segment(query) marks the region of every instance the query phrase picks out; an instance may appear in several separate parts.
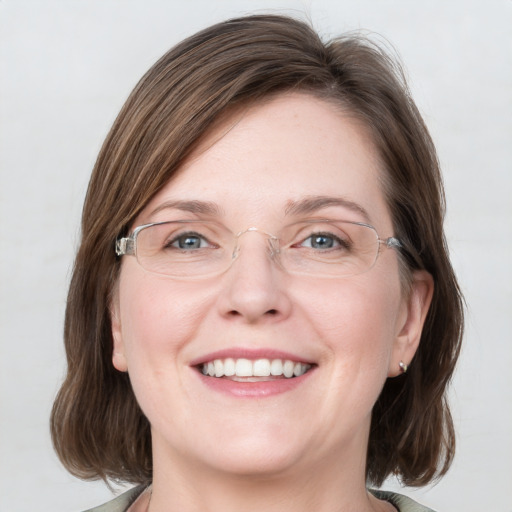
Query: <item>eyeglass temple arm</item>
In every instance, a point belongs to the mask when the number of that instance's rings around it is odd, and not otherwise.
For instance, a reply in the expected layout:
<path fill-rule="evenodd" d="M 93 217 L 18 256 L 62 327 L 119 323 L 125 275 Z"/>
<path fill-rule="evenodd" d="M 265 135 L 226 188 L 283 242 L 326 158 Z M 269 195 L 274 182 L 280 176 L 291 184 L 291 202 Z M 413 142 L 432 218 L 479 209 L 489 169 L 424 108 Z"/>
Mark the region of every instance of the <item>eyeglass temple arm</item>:
<path fill-rule="evenodd" d="M 116 240 L 116 245 L 115 250 L 117 256 L 130 255 L 135 255 L 135 240 L 131 237 L 124 237 Z"/>
<path fill-rule="evenodd" d="M 383 243 L 388 247 L 393 247 L 402 249 L 405 247 L 404 246 L 400 240 L 394 237 L 390 237 L 384 240 L 379 239 L 379 243 Z"/>

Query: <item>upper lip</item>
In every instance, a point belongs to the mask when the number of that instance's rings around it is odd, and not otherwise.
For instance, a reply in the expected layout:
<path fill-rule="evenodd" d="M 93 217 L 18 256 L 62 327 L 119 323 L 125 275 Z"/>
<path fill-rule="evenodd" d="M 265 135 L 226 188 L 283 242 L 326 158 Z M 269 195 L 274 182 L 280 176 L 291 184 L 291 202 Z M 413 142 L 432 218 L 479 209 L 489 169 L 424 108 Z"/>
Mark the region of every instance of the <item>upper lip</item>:
<path fill-rule="evenodd" d="M 235 348 L 228 348 L 216 351 L 197 357 L 190 362 L 190 366 L 197 366 L 218 359 L 225 359 L 229 358 L 238 359 L 243 359 L 241 358 L 252 360 L 264 359 L 275 360 L 273 359 L 289 360 L 306 364 L 314 364 L 314 362 L 296 354 L 269 348 L 262 348 L 258 349 L 237 347 Z"/>

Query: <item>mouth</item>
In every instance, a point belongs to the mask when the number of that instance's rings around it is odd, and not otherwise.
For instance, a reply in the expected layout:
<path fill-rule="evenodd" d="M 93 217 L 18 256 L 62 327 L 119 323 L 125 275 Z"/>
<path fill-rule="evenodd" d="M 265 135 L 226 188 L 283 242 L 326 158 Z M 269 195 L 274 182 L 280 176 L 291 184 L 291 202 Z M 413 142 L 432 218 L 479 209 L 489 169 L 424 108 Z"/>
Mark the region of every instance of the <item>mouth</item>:
<path fill-rule="evenodd" d="M 299 355 L 270 348 L 255 348 L 233 347 L 216 351 L 199 357 L 189 363 L 199 377 L 202 384 L 212 391 L 240 399 L 262 398 L 280 395 L 301 387 L 308 381 L 318 365 L 310 359 L 306 359 Z"/>
<path fill-rule="evenodd" d="M 220 379 L 225 379 L 237 382 L 262 382 L 283 379 L 293 379 L 302 376 L 312 369 L 313 365 L 308 363 L 286 359 L 274 359 L 260 358 L 252 360 L 247 358 L 229 358 L 217 358 L 197 365 L 197 369 L 205 376 Z"/>

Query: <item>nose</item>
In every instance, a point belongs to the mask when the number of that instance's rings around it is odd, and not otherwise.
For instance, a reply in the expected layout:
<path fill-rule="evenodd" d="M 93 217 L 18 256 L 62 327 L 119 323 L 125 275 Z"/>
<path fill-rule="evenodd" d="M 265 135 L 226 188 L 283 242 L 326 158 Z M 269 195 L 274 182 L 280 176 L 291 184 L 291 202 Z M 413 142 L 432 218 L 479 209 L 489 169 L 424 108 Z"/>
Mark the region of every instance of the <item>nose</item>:
<path fill-rule="evenodd" d="M 238 244 L 235 253 L 235 259 L 229 271 L 224 274 L 223 289 L 219 298 L 220 311 L 223 316 L 240 319 L 248 323 L 270 322 L 282 320 L 290 314 L 291 308 L 291 302 L 286 287 L 287 276 L 280 270 L 279 265 L 275 260 L 274 237 L 254 228 L 250 228 L 238 235 Z"/>

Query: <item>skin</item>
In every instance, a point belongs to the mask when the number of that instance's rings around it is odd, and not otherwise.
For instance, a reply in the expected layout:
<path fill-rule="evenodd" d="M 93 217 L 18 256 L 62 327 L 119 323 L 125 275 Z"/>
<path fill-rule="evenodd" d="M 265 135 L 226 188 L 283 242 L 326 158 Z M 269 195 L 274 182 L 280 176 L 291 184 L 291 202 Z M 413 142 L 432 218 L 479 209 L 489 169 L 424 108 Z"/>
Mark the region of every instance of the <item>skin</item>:
<path fill-rule="evenodd" d="M 415 272 L 411 290 L 406 296 L 400 286 L 398 259 L 394 249 L 383 250 L 371 271 L 345 279 L 288 275 L 268 257 L 260 233 L 243 235 L 240 255 L 229 270 L 220 276 L 194 281 L 174 280 L 146 272 L 132 256 L 124 257 L 112 314 L 114 346 L 113 363 L 119 371 L 128 371 L 137 398 L 152 427 L 154 474 L 150 511 L 319 511 L 394 511 L 394 506 L 371 497 L 365 489 L 365 462 L 371 411 L 386 379 L 399 374 L 399 360 L 410 363 L 418 344 L 434 286 L 429 273 Z M 150 202 L 133 225 L 168 220 L 171 210 L 152 211 L 168 200 L 214 201 L 221 211 L 216 218 L 235 233 L 254 226 L 272 234 L 290 220 L 284 213 L 288 203 L 314 195 L 340 196 L 362 206 L 382 239 L 393 235 L 392 223 L 379 178 L 381 171 L 379 159 L 364 127 L 326 102 L 304 94 L 286 94 L 232 116 L 212 132 L 179 172 Z M 315 363 L 314 371 L 291 391 L 263 398 L 238 398 L 215 391 L 206 386 L 190 363 L 214 351 L 231 348 L 284 350 Z M 358 211 L 333 205 L 314 214 L 364 221 Z M 132 510 L 145 510 L 149 502 L 145 493 Z"/>

